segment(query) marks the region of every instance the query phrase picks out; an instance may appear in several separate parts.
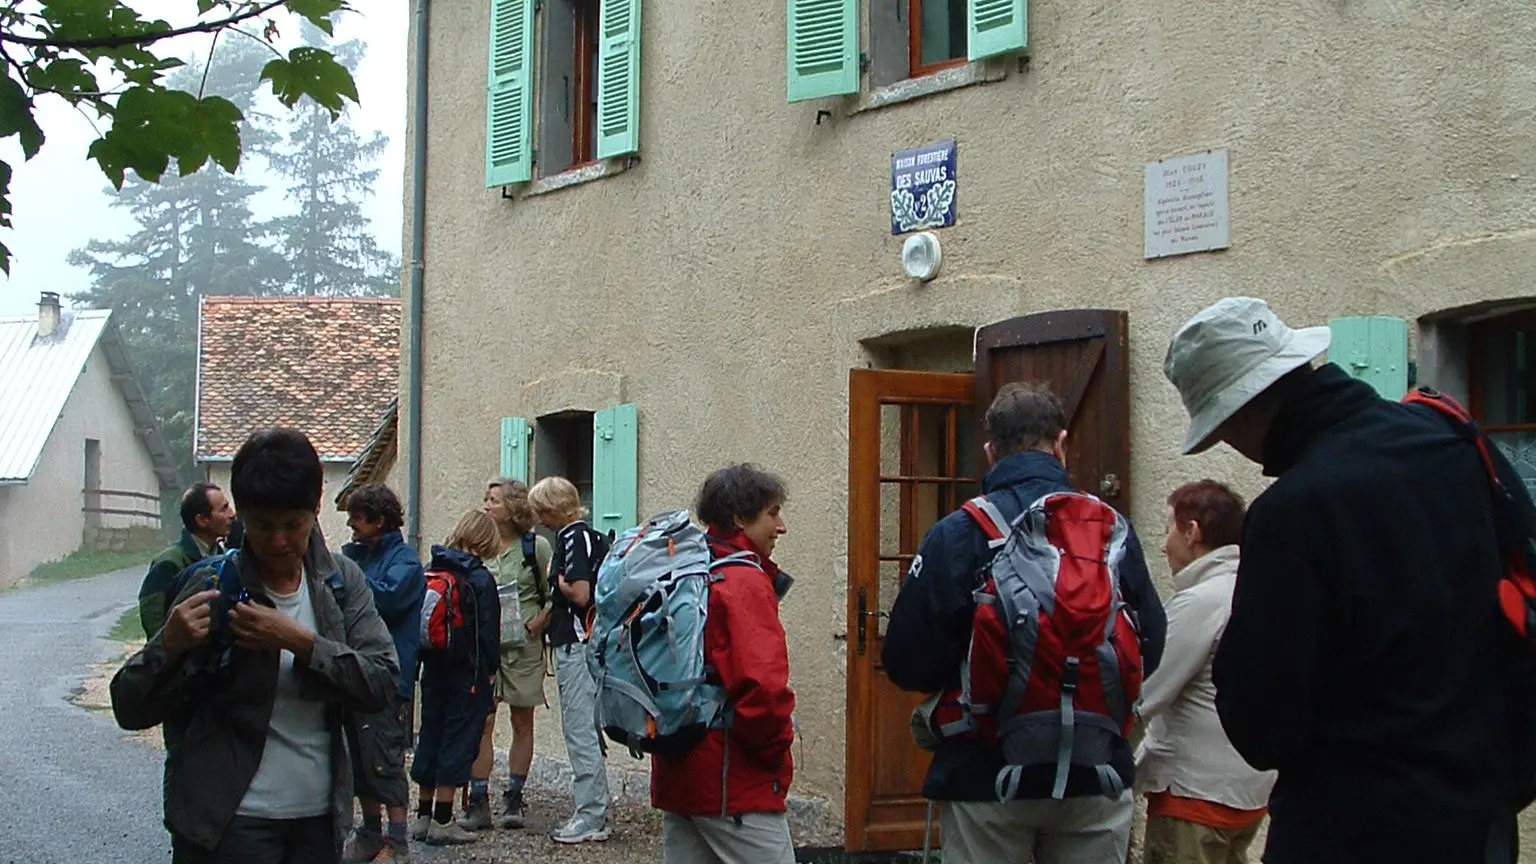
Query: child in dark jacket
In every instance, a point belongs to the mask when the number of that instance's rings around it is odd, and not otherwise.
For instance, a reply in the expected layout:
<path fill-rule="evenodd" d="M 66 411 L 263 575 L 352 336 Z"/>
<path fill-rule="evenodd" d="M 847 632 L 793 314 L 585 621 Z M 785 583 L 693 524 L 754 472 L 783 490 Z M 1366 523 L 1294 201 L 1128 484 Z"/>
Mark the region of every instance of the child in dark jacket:
<path fill-rule="evenodd" d="M 473 842 L 476 835 L 459 827 L 452 817 L 454 790 L 469 783 L 484 721 L 492 705 L 493 683 L 499 665 L 500 609 L 495 583 L 482 561 L 497 554 L 500 540 L 494 520 L 478 509 L 464 515 L 444 546 L 433 546 L 428 572 L 444 571 L 458 578 L 464 624 L 447 651 L 437 652 L 421 645 L 421 725 L 411 775 L 421 788 L 417 816 L 412 825 L 412 836 L 436 846 Z"/>

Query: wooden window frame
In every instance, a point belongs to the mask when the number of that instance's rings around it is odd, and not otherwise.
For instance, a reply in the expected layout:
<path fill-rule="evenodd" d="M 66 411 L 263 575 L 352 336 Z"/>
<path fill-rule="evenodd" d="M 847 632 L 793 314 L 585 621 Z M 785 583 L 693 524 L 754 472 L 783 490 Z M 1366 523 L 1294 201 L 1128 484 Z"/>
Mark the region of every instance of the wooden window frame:
<path fill-rule="evenodd" d="M 572 112 L 572 162 L 570 171 L 596 162 L 596 88 L 598 84 L 595 71 L 601 28 L 601 0 L 575 0 L 576 14 L 574 27 L 575 39 L 573 82 L 574 88 Z"/>
<path fill-rule="evenodd" d="M 1491 336 L 1508 334 L 1521 329 L 1536 331 L 1536 310 L 1526 310 L 1507 314 L 1469 325 L 1467 329 L 1467 344 L 1469 411 L 1484 431 L 1488 433 L 1536 433 L 1536 422 L 1492 425 L 1484 425 L 1486 403 L 1485 382 L 1487 342 Z"/>
<path fill-rule="evenodd" d="M 948 69 L 966 65 L 969 61 L 966 56 L 959 57 L 933 64 L 923 65 L 922 60 L 922 10 L 923 0 L 904 0 L 907 2 L 908 18 L 909 79 L 924 77 Z"/>

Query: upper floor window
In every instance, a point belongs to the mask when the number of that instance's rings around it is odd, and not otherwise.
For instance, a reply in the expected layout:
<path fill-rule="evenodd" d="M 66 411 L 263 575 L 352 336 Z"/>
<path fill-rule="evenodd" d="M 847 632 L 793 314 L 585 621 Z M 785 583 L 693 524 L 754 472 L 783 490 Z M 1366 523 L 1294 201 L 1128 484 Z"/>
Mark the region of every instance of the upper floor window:
<path fill-rule="evenodd" d="M 494 187 L 532 180 L 536 160 L 539 176 L 548 177 L 588 163 L 638 152 L 639 48 L 640 0 L 492 0 L 487 103 L 487 186 Z"/>
<path fill-rule="evenodd" d="M 864 5 L 857 0 L 790 0 L 787 37 L 788 97 L 790 102 L 859 93 L 863 61 L 867 61 L 870 87 L 877 88 L 938 72 L 948 67 L 1024 50 L 1027 46 L 1027 0 L 871 0 Z M 860 45 L 859 8 L 868 5 L 869 46 Z"/>

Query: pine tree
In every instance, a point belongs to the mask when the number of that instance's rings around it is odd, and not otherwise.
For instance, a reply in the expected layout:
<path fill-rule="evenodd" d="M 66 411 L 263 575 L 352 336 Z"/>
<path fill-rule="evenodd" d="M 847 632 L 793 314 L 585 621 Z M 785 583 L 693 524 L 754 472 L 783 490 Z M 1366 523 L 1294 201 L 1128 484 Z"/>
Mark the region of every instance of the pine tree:
<path fill-rule="evenodd" d="M 137 374 L 178 463 L 190 466 L 199 298 L 205 295 L 241 295 L 277 293 L 285 271 L 281 257 L 258 241 L 263 232 L 252 215 L 252 200 L 263 188 L 221 171 L 204 171 L 184 177 L 169 176 L 159 185 L 132 179 L 112 195 L 111 206 L 129 212 L 138 226 L 127 239 L 111 241 L 94 240 L 70 255 L 70 263 L 91 270 L 92 287 L 71 298 L 91 308 L 112 308 Z M 171 86 L 225 96 L 245 113 L 246 158 L 271 147 L 276 138 L 255 110 L 260 71 L 270 54 L 249 40 L 226 40 L 215 49 L 209 65 L 194 63 L 182 68 L 169 82 Z"/>
<path fill-rule="evenodd" d="M 309 296 L 397 295 L 399 259 L 379 247 L 361 203 L 372 193 L 380 171 L 373 167 L 389 143 L 387 137 L 377 131 L 365 138 L 345 120 L 333 123 L 328 110 L 312 102 L 293 113 L 292 128 L 286 143 L 269 157 L 273 168 L 290 181 L 286 197 L 297 206 L 297 212 L 274 220 L 270 225 L 289 270 L 286 289 L 291 294 Z M 317 28 L 305 26 L 305 38 L 309 44 L 331 50 L 339 63 L 354 73 L 366 48 L 355 40 L 332 46 Z"/>

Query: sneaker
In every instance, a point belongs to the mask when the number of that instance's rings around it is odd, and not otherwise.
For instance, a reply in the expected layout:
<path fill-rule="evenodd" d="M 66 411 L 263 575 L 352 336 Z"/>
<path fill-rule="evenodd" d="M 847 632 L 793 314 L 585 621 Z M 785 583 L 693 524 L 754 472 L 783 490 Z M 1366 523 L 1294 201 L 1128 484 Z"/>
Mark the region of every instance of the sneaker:
<path fill-rule="evenodd" d="M 488 830 L 494 827 L 490 810 L 489 797 L 472 806 L 458 822 L 458 826 L 467 831 L 479 831 Z"/>
<path fill-rule="evenodd" d="M 410 838 L 420 842 L 426 840 L 433 820 L 430 815 L 418 815 L 412 818 L 408 829 Z"/>
<path fill-rule="evenodd" d="M 358 827 L 351 835 L 344 846 L 342 853 L 342 864 L 363 864 L 374 860 L 386 844 L 382 834 Z"/>
<path fill-rule="evenodd" d="M 516 799 L 508 795 L 504 800 L 504 806 L 498 820 L 499 827 L 503 829 L 520 829 L 526 827 L 526 807 L 522 802 L 519 795 Z"/>
<path fill-rule="evenodd" d="M 429 827 L 426 842 L 430 845 L 439 846 L 468 844 L 477 840 L 476 835 L 462 828 L 455 822 L 439 823 L 434 820 Z"/>
<path fill-rule="evenodd" d="M 551 839 L 558 843 L 575 845 L 586 842 L 600 842 L 608 840 L 612 833 L 605 825 L 595 828 L 588 826 L 577 817 L 574 817 L 551 835 Z"/>
<path fill-rule="evenodd" d="M 408 864 L 410 859 L 408 843 L 397 843 L 390 841 L 386 841 L 383 847 L 372 860 L 372 864 Z"/>

